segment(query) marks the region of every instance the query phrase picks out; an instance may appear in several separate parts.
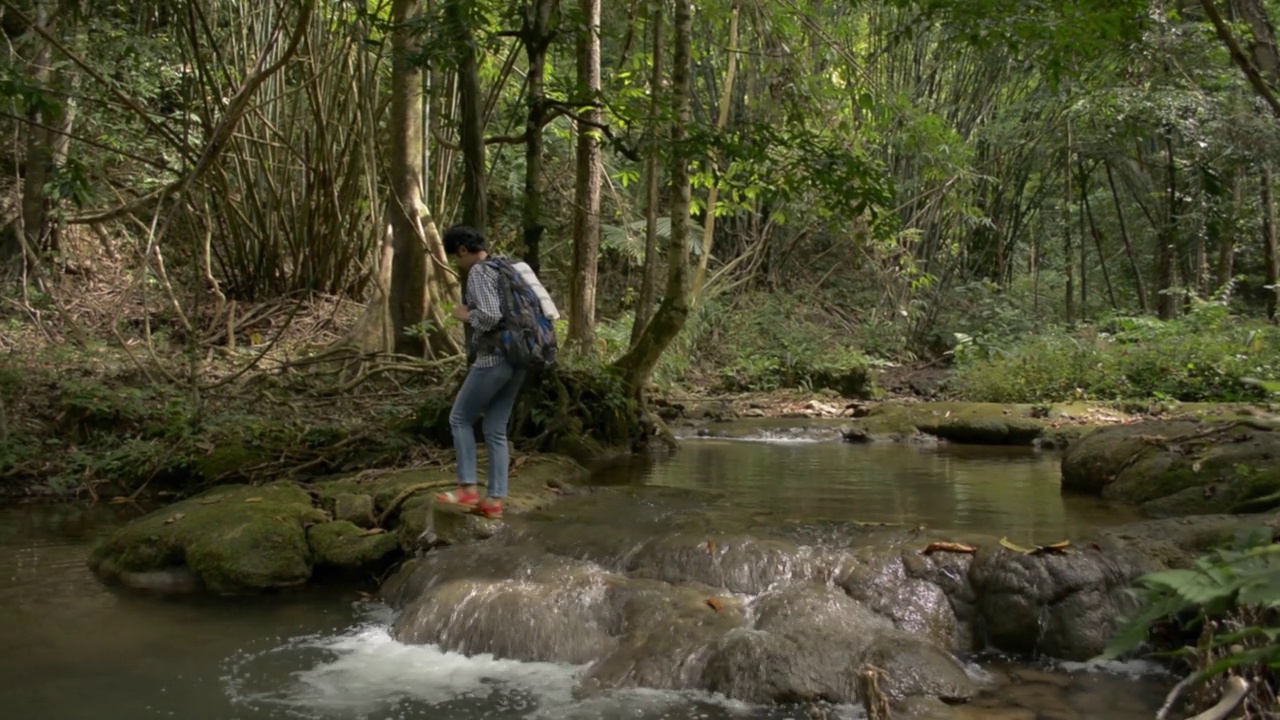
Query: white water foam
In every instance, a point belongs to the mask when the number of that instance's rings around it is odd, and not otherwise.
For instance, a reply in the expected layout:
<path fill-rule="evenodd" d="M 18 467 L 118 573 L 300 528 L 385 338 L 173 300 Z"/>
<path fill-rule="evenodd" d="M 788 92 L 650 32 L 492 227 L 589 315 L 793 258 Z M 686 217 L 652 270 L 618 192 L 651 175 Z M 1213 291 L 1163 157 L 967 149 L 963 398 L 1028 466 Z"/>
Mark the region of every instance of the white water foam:
<path fill-rule="evenodd" d="M 586 667 L 495 659 L 492 655 L 467 656 L 442 651 L 436 646 L 402 644 L 391 637 L 384 612 L 379 617 L 337 635 L 314 635 L 295 638 L 263 652 L 242 654 L 229 659 L 223 685 L 232 703 L 247 712 L 242 718 L 287 718 L 313 720 L 407 720 L 415 718 L 557 720 L 623 720 L 725 720 L 776 716 L 768 710 L 705 693 L 628 690 L 580 699 L 573 696 Z"/>
<path fill-rule="evenodd" d="M 676 438 L 682 442 L 704 442 L 749 443 L 779 445 L 802 445 L 833 442 L 839 439 L 839 435 L 835 433 L 818 433 L 810 430 L 802 431 L 770 430 L 764 430 L 753 433 L 737 436 L 699 435 L 687 435 Z"/>
<path fill-rule="evenodd" d="M 1170 674 L 1167 668 L 1157 663 L 1141 659 L 1104 661 L 1092 660 L 1083 662 L 1065 661 L 1060 660 L 1051 662 L 1054 668 L 1070 673 L 1095 673 L 1121 676 L 1133 679 L 1164 676 Z"/>

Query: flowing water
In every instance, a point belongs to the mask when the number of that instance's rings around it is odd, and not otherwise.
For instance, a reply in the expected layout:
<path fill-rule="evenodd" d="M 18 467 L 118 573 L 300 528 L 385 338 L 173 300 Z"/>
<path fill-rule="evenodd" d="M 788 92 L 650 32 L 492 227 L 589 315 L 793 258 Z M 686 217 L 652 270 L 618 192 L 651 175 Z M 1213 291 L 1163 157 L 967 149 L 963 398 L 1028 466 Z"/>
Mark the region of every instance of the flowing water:
<path fill-rule="evenodd" d="M 399 720 L 493 718 L 803 718 L 793 710 L 752 707 L 707 696 L 653 692 L 631 692 L 583 700 L 573 690 L 584 668 L 461 656 L 396 642 L 388 635 L 389 611 L 354 588 L 320 588 L 259 598 L 179 600 L 147 597 L 102 587 L 83 562 L 93 541 L 129 517 L 128 509 L 60 506 L 0 509 L 0 704 L 6 717 L 28 720 L 135 720 L 165 716 L 193 720 L 253 720 L 280 718 Z M 998 534 L 1039 543 L 1131 519 L 1131 514 L 1093 501 L 1060 497 L 1056 455 L 1025 452 L 898 446 L 851 446 L 784 431 L 735 440 L 691 440 L 671 458 L 609 470 L 600 480 L 609 484 L 646 484 L 715 491 L 724 502 L 744 508 L 763 524 L 809 518 L 899 523 Z M 988 659 L 972 666 L 994 689 L 956 717 L 1001 719 L 1114 720 L 1152 716 L 1169 682 L 1140 664 L 1100 669 L 1077 665 L 1027 667 Z M 837 708 L 829 717 L 856 718 L 855 708 Z"/>

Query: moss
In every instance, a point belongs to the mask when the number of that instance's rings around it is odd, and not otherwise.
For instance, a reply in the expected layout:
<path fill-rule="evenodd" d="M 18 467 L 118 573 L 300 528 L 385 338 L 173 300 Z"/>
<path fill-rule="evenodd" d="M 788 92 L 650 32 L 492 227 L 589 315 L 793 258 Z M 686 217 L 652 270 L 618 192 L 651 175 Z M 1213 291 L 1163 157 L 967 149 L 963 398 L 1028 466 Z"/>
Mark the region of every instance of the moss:
<path fill-rule="evenodd" d="M 1232 424 L 1205 425 L 1182 421 L 1163 421 L 1101 428 L 1077 442 L 1063 458 L 1063 489 L 1094 494 L 1110 499 L 1143 504 L 1145 511 L 1155 515 L 1178 515 L 1228 512 L 1251 506 L 1249 502 L 1280 491 L 1280 434 Z"/>
<path fill-rule="evenodd" d="M 335 519 L 349 522 L 363 528 L 373 528 L 378 524 L 375 515 L 375 504 L 372 496 L 360 493 L 341 493 L 336 496 L 332 513 Z"/>
<path fill-rule="evenodd" d="M 953 442 L 965 444 L 1000 445 L 1030 445 L 1041 435 L 1048 426 L 1045 422 L 1023 417 L 1009 416 L 991 416 L 973 415 L 946 418 L 936 421 L 925 421 L 916 425 L 920 431 Z"/>
<path fill-rule="evenodd" d="M 307 539 L 317 565 L 334 567 L 346 570 L 356 570 L 376 567 L 384 563 L 398 550 L 399 545 L 396 534 L 383 532 L 372 533 L 346 521 L 335 521 L 311 526 L 307 532 Z"/>
<path fill-rule="evenodd" d="M 260 450 L 253 450 L 247 447 L 241 438 L 229 439 L 213 448 L 208 454 L 193 458 L 190 464 L 191 470 L 196 477 L 208 480 L 213 480 L 242 471 L 270 459 Z"/>
<path fill-rule="evenodd" d="M 220 593 L 286 587 L 304 583 L 310 575 L 311 561 L 304 526 L 326 520 L 325 513 L 312 507 L 310 495 L 291 483 L 275 483 L 264 487 L 224 486 L 144 516 L 102 541 L 91 554 L 90 565 L 107 579 L 119 579 L 121 574 L 171 569 L 185 565 L 209 590 Z"/>

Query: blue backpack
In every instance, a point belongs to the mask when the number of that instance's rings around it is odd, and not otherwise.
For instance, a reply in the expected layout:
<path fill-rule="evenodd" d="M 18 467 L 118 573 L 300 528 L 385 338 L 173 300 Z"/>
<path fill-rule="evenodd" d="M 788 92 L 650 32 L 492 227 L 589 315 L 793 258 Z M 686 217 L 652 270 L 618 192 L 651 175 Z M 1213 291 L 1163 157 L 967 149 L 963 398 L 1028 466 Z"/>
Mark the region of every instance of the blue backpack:
<path fill-rule="evenodd" d="M 556 366 L 558 344 L 554 321 L 545 314 L 539 297 L 512 262 L 505 258 L 491 258 L 484 261 L 498 273 L 500 278 L 501 309 L 503 316 L 502 323 L 495 329 L 491 343 L 513 367 L 535 373 L 549 370 Z"/>

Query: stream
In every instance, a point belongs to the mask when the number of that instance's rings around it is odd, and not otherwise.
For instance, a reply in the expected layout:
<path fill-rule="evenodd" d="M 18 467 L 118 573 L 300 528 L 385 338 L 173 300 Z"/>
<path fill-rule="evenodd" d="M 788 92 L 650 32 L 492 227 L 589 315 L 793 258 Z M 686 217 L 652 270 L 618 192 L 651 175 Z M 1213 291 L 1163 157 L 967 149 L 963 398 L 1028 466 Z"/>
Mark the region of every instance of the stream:
<path fill-rule="evenodd" d="M 166 716 L 194 720 L 256 720 L 270 718 L 409 720 L 420 718 L 637 718 L 702 719 L 807 717 L 797 708 L 760 708 L 708 695 L 640 690 L 579 698 L 575 692 L 583 667 L 464 656 L 397 642 L 390 637 L 391 610 L 354 587 L 322 587 L 257 598 L 163 599 L 105 588 L 89 571 L 84 561 L 92 542 L 132 516 L 128 508 L 62 506 L 0 508 L 0 702 L 7 717 L 35 720 L 131 720 Z M 784 429 L 748 432 L 737 438 L 688 438 L 673 457 L 628 463 L 602 471 L 596 482 L 610 486 L 656 486 L 711 493 L 763 526 L 820 520 L 888 523 L 1005 536 L 1018 543 L 1046 543 L 1135 519 L 1133 512 L 1092 499 L 1061 496 L 1057 454 L 1015 449 L 844 444 L 826 434 Z M 968 668 L 989 690 L 950 717 L 1001 720 L 1116 720 L 1152 716 L 1172 682 L 1147 664 L 1016 663 L 995 656 L 968 658 Z M 859 718 L 861 710 L 840 706 L 827 717 Z"/>

